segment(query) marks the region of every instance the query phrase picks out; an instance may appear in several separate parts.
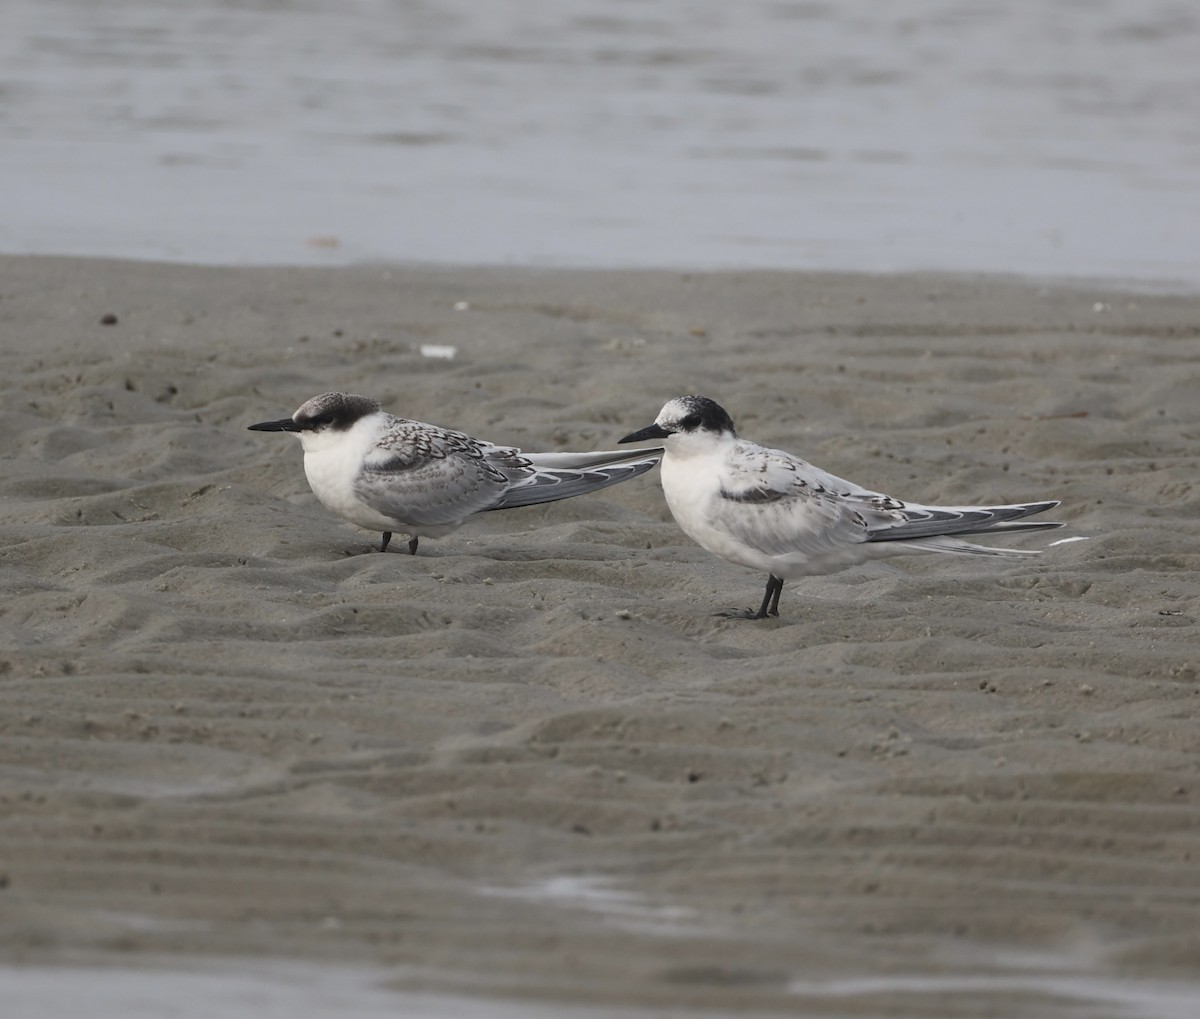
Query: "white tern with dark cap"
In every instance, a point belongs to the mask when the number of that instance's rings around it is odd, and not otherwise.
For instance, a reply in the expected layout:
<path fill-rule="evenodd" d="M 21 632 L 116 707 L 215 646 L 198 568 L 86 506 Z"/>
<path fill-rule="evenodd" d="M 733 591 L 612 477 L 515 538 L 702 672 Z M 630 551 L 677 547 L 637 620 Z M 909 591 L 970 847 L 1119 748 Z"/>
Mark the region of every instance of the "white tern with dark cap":
<path fill-rule="evenodd" d="M 247 426 L 252 430 L 289 432 L 303 445 L 305 473 L 313 492 L 324 506 L 359 527 L 382 532 L 381 552 L 386 550 L 394 531 L 410 535 L 409 552 L 415 554 L 419 537 L 446 536 L 476 513 L 555 501 L 593 492 L 641 475 L 658 463 L 662 449 L 573 453 L 523 453 L 515 447 L 501 446 L 442 427 L 392 416 L 375 399 L 332 391 L 309 399 L 291 417 Z"/>
<path fill-rule="evenodd" d="M 1028 522 L 1025 518 L 1059 505 L 1055 500 L 996 506 L 931 506 L 903 501 L 838 478 L 782 450 L 767 448 L 738 437 L 729 414 L 713 400 L 699 396 L 683 396 L 668 401 L 652 424 L 621 439 L 620 444 L 650 439 L 665 441 L 660 477 L 668 506 L 680 528 L 705 549 L 726 560 L 769 573 L 766 588 L 759 611 L 731 614 L 756 619 L 777 614 L 783 580 L 833 572 L 870 559 L 917 552 L 954 553 L 981 556 L 1026 556 L 1037 552 L 987 547 L 962 541 L 958 535 L 1052 529 L 1063 525 L 1055 522 Z"/>

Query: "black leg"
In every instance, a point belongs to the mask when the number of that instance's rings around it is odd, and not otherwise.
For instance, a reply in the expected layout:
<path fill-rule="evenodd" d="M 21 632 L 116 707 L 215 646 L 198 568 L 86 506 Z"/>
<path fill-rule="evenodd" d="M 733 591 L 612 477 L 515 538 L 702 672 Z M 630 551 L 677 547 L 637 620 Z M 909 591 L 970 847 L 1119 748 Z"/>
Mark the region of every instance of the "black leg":
<path fill-rule="evenodd" d="M 392 536 L 392 532 L 382 532 L 382 542 L 380 548 L 380 552 L 386 552 Z"/>
<path fill-rule="evenodd" d="M 783 580 L 772 575 L 769 579 L 768 584 L 768 589 L 772 580 L 775 585 L 770 607 L 768 610 L 769 615 L 779 617 L 779 601 L 783 585 Z"/>
<path fill-rule="evenodd" d="M 416 554 L 418 546 L 418 536 L 413 536 L 408 543 L 409 552 L 412 556 Z"/>
<path fill-rule="evenodd" d="M 765 587 L 763 600 L 757 613 L 748 617 L 754 619 L 765 619 L 769 614 L 778 615 L 777 603 L 782 585 L 782 581 L 770 574 Z"/>
<path fill-rule="evenodd" d="M 725 618 L 764 619 L 769 615 L 778 617 L 778 603 L 783 584 L 783 580 L 773 575 L 769 575 L 761 605 L 756 613 L 751 610 L 723 612 L 714 614 Z"/>

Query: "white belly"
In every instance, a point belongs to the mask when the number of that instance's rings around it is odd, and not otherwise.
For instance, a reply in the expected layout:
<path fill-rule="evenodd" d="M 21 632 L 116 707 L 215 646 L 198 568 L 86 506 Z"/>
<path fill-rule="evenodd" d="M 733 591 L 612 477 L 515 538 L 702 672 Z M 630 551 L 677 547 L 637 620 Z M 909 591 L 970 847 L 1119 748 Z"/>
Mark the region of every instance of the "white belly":
<path fill-rule="evenodd" d="M 883 554 L 884 550 L 821 533 L 825 523 L 819 519 L 805 520 L 802 508 L 784 503 L 759 505 L 735 503 L 721 494 L 718 469 L 703 469 L 703 462 L 667 456 L 662 460 L 661 471 L 664 494 L 674 518 L 684 532 L 706 550 L 730 562 L 788 579 L 833 572 L 861 562 L 871 556 Z"/>
<path fill-rule="evenodd" d="M 692 539 L 708 551 L 726 560 L 756 569 L 770 571 L 771 558 L 745 544 L 714 524 L 715 516 L 713 509 L 716 500 L 722 499 L 718 478 L 714 473 L 698 470 L 693 462 L 667 456 L 662 460 L 660 469 L 665 499 L 678 525 Z"/>
<path fill-rule="evenodd" d="M 306 452 L 304 459 L 305 472 L 312 491 L 325 507 L 347 520 L 363 528 L 379 531 L 404 530 L 402 522 L 382 515 L 363 503 L 356 495 L 354 483 L 357 473 L 357 465 L 344 455 L 334 455 L 335 449 Z"/>

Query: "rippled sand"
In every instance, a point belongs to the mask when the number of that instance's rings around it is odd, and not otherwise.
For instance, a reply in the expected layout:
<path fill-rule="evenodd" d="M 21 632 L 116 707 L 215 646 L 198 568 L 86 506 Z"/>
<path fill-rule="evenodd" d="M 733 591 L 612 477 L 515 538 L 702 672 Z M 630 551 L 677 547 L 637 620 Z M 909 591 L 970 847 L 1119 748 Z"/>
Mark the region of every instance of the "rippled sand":
<path fill-rule="evenodd" d="M 242 955 L 378 967 L 397 988 L 594 1006 L 863 1015 L 1070 1015 L 1071 987 L 1091 988 L 1112 1015 L 1135 1014 L 1117 987 L 1174 987 L 1200 964 L 1196 728 L 1200 543 L 1196 492 L 1200 299 L 959 278 L 389 269 L 241 270 L 26 258 L 0 258 L 0 412 L 4 476 L 0 682 L 0 944 L 9 962 L 138 965 Z M 1059 498 L 1074 542 L 1017 564 L 916 558 L 788 585 L 781 621 L 714 620 L 713 610 L 757 604 L 763 579 L 693 547 L 668 518 L 655 474 L 586 499 L 486 516 L 411 556 L 369 553 L 375 539 L 332 518 L 309 494 L 294 440 L 244 430 L 330 387 L 370 393 L 395 412 L 533 448 L 600 448 L 651 420 L 668 396 L 699 390 L 725 404 L 745 434 L 902 497 L 951 502 Z M 421 346 L 454 347 L 454 358 L 422 356 Z"/>

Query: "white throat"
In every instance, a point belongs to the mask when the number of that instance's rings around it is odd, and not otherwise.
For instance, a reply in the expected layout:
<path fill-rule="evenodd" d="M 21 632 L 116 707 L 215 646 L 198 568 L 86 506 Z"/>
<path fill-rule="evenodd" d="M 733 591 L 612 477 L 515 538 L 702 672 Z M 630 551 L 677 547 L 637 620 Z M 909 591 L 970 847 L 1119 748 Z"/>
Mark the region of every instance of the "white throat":
<path fill-rule="evenodd" d="M 686 460 L 722 456 L 736 440 L 735 436 L 729 432 L 718 433 L 706 430 L 698 430 L 689 432 L 676 432 L 667 437 L 664 443 L 665 459 Z"/>

